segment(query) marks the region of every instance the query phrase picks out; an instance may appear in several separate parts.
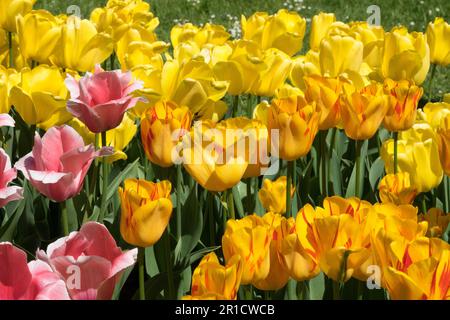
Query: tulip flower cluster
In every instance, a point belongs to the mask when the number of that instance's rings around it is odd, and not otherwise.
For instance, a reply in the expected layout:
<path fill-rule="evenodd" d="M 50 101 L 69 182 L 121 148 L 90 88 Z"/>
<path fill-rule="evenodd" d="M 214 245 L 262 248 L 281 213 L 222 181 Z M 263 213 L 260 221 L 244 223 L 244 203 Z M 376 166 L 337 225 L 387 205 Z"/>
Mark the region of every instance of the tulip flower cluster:
<path fill-rule="evenodd" d="M 450 94 L 433 96 L 432 83 L 436 69 L 450 65 L 450 25 L 439 16 L 422 32 L 411 32 L 402 25 L 389 30 L 361 21 L 346 23 L 337 20 L 333 13 L 319 13 L 310 19 L 284 9 L 272 14 L 261 12 L 241 18 L 241 37 L 234 39 L 223 25 L 186 23 L 172 26 L 169 44 L 157 38 L 158 20 L 145 0 L 112 0 L 92 11 L 88 20 L 34 9 L 35 0 L 1 0 L 0 11 L 0 299 L 193 299 L 343 299 L 349 295 L 354 299 L 450 299 Z M 307 27 L 310 31 L 309 45 L 304 45 Z M 26 253 L 36 253 L 31 262 Z"/>

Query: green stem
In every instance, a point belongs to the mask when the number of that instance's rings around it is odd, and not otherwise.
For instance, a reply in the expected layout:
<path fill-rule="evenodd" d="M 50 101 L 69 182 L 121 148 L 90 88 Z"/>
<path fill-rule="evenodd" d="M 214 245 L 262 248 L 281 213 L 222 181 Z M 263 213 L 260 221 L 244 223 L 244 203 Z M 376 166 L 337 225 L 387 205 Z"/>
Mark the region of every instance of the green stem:
<path fill-rule="evenodd" d="M 232 189 L 230 189 L 226 191 L 227 201 L 227 205 L 229 216 L 229 218 L 234 220 L 235 218 L 235 211 L 233 194 Z"/>
<path fill-rule="evenodd" d="M 247 289 L 246 292 L 245 299 L 248 300 L 253 300 L 253 287 L 250 283 L 250 285 L 248 285 L 246 289 Z"/>
<path fill-rule="evenodd" d="M 423 214 L 426 214 L 427 213 L 427 209 L 426 198 L 424 194 L 422 197 L 421 203 L 422 209 Z"/>
<path fill-rule="evenodd" d="M 239 95 L 235 95 L 237 96 L 233 96 L 233 104 L 232 117 L 236 117 L 238 112 L 239 104 Z"/>
<path fill-rule="evenodd" d="M 61 209 L 61 221 L 63 234 L 64 236 L 68 236 L 69 234 L 69 226 L 68 217 L 67 206 L 65 201 L 64 201 L 60 203 Z"/>
<path fill-rule="evenodd" d="M 114 70 L 115 59 L 115 55 L 113 52 L 110 57 L 110 70 Z"/>
<path fill-rule="evenodd" d="M 435 75 L 437 65 L 436 64 L 432 64 L 431 70 L 430 81 L 429 79 L 428 90 L 428 102 L 431 102 L 432 96 L 432 87 L 433 79 Z"/>
<path fill-rule="evenodd" d="M 324 196 L 328 196 L 328 179 L 327 181 L 328 176 L 327 173 L 328 155 L 326 143 L 327 131 L 320 131 L 320 135 L 321 161 L 321 189 L 322 193 Z"/>
<path fill-rule="evenodd" d="M 335 281 L 332 281 L 333 293 L 333 300 L 340 300 L 341 298 L 340 287 L 340 283 Z"/>
<path fill-rule="evenodd" d="M 249 119 L 252 119 L 253 117 L 253 96 L 250 94 L 248 94 L 247 97 L 247 115 Z"/>
<path fill-rule="evenodd" d="M 8 36 L 9 54 L 9 68 L 14 68 L 14 64 L 13 49 L 13 37 L 12 32 L 8 32 Z"/>
<path fill-rule="evenodd" d="M 207 203 L 208 209 L 207 207 L 208 213 L 209 227 L 210 245 L 213 246 L 215 245 L 215 223 L 214 216 L 213 207 L 214 195 L 210 193 L 208 191 L 206 196 L 207 198 Z"/>
<path fill-rule="evenodd" d="M 398 132 L 394 132 L 393 134 L 394 138 L 394 174 L 397 174 L 398 170 Z"/>
<path fill-rule="evenodd" d="M 171 257 L 170 236 L 169 231 L 167 228 L 164 237 L 164 246 L 166 265 L 166 269 L 168 280 L 168 290 L 167 294 L 166 299 L 174 299 L 174 285 L 173 266 Z"/>
<path fill-rule="evenodd" d="M 145 248 L 139 247 L 138 250 L 138 261 L 139 281 L 139 294 L 140 300 L 146 300 L 145 293 Z"/>
<path fill-rule="evenodd" d="M 294 177 L 294 173 L 295 161 L 288 161 L 287 166 L 287 177 L 286 196 L 286 216 L 287 218 L 291 217 L 291 184 Z"/>
<path fill-rule="evenodd" d="M 450 177 L 446 176 L 444 178 L 444 191 L 445 197 L 444 195 L 445 203 L 445 213 L 448 213 L 450 208 L 449 207 L 450 203 L 449 202 L 449 178 Z"/>
<path fill-rule="evenodd" d="M 328 166 L 327 177 L 327 181 L 330 182 L 331 178 L 330 180 L 331 176 L 330 163 L 332 159 L 333 151 L 335 144 L 337 129 L 338 128 L 333 128 L 332 131 L 331 139 L 330 143 L 329 156 L 327 160 L 328 162 L 327 168 Z M 335 194 L 334 189 L 333 189 L 332 190 L 332 194 Z M 333 184 L 332 183 L 329 185 L 333 188 Z"/>
<path fill-rule="evenodd" d="M 182 183 L 182 166 L 181 164 L 176 166 L 177 168 L 177 177 L 176 186 L 177 190 L 176 191 L 176 197 L 177 205 L 176 212 L 177 232 L 177 239 L 180 239 L 182 234 L 182 224 L 181 203 Z"/>
<path fill-rule="evenodd" d="M 356 167 L 355 186 L 355 196 L 359 198 L 361 198 L 362 194 L 362 189 L 360 185 L 361 169 L 361 160 L 362 162 L 361 155 L 361 149 L 363 141 L 361 140 L 356 140 L 355 143 L 356 161 L 355 159 Z"/>
<path fill-rule="evenodd" d="M 246 200 L 247 208 L 246 208 L 248 213 L 250 213 L 253 211 L 252 204 L 252 184 L 253 178 L 247 178 L 246 185 L 246 193 L 247 195 Z"/>
<path fill-rule="evenodd" d="M 102 168 L 102 180 L 103 184 L 102 191 L 101 203 L 100 216 L 99 221 L 102 223 L 105 216 L 105 211 L 107 211 L 107 199 L 108 177 L 108 164 L 105 157 L 104 159 L 103 157 Z M 106 132 L 102 132 L 101 134 L 102 142 L 102 147 L 106 147 L 107 142 L 106 141 Z"/>

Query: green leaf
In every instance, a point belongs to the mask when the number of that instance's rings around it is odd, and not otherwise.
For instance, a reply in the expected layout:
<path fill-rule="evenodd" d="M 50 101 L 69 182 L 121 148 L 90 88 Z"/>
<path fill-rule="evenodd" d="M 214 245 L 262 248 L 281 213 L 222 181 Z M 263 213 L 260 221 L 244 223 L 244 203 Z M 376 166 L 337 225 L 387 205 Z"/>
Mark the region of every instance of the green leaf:
<path fill-rule="evenodd" d="M 380 158 L 382 157 L 378 157 L 373 163 L 369 171 L 369 181 L 373 191 L 375 191 L 377 187 L 378 182 L 382 177 L 384 173 L 384 161 Z"/>
<path fill-rule="evenodd" d="M 207 247 L 194 252 L 191 255 L 189 262 L 190 265 L 201 259 L 204 256 L 209 253 L 217 250 L 221 248 L 221 246 L 217 246 L 213 247 Z"/>
<path fill-rule="evenodd" d="M 346 198 L 348 198 L 354 196 L 361 198 L 363 194 L 364 190 L 365 165 L 365 161 L 367 156 L 368 145 L 368 141 L 366 139 L 361 146 L 360 154 L 361 160 L 359 165 L 360 171 L 359 182 L 360 190 L 355 190 L 356 188 L 356 169 L 357 165 L 355 162 L 352 172 L 348 185 L 348 187 L 346 191 Z"/>
<path fill-rule="evenodd" d="M 116 176 L 113 181 L 109 184 L 108 189 L 107 197 L 107 201 L 113 197 L 115 193 L 116 194 L 119 187 L 122 182 L 126 179 L 133 176 L 136 176 L 138 164 L 139 159 L 136 159 L 133 163 L 129 164 L 125 169 L 118 174 Z"/>
<path fill-rule="evenodd" d="M 191 189 L 188 199 L 186 201 L 185 210 L 182 211 L 182 224 L 181 237 L 178 242 L 175 249 L 175 261 L 177 262 L 186 261 L 192 251 L 197 245 L 200 239 L 203 229 L 203 214 L 201 209 L 198 204 L 197 189 L 195 184 Z"/>
<path fill-rule="evenodd" d="M 112 300 L 118 300 L 120 296 L 120 293 L 123 287 L 123 286 L 131 273 L 134 267 L 134 265 L 125 269 L 115 287 L 114 290 L 112 298 Z"/>
<path fill-rule="evenodd" d="M 19 201 L 19 205 L 16 211 L 10 215 L 10 217 L 6 223 L 0 228 L 0 242 L 9 241 L 7 242 L 12 242 L 17 225 L 20 219 L 26 208 L 27 200 L 32 198 L 32 194 L 29 190 L 27 182 L 25 181 L 23 186 L 24 190 L 24 200 Z"/>
<path fill-rule="evenodd" d="M 154 249 L 154 247 L 153 246 L 145 248 L 145 261 L 146 271 L 149 276 L 152 277 L 158 274 L 159 272 L 158 263 L 157 265 Z"/>
<path fill-rule="evenodd" d="M 235 210 L 236 210 L 239 217 L 244 217 L 244 210 L 241 198 L 241 194 L 245 194 L 244 193 L 239 191 L 238 186 L 234 186 L 232 189 L 232 192 L 235 206 Z"/>
<path fill-rule="evenodd" d="M 325 290 L 325 281 L 323 272 L 321 272 L 321 273 L 309 281 L 310 295 L 310 299 L 313 300 L 322 300 Z"/>

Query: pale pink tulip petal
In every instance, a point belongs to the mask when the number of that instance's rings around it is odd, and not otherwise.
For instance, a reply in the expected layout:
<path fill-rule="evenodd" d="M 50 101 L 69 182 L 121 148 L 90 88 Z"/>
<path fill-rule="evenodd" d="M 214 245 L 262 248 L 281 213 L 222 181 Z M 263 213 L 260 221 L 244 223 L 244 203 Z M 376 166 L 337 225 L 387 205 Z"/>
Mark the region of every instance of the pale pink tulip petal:
<path fill-rule="evenodd" d="M 5 206 L 7 204 L 12 201 L 15 201 L 23 199 L 23 188 L 18 186 L 10 186 L 12 187 L 8 187 L 0 189 L 0 208 Z"/>
<path fill-rule="evenodd" d="M 32 279 L 32 276 L 28 268 L 26 254 L 21 250 L 13 246 L 11 243 L 4 242 L 0 244 L 0 300 L 16 300 L 24 297 L 27 298 L 27 291 Z"/>
<path fill-rule="evenodd" d="M 0 127 L 6 126 L 10 127 L 14 127 L 15 126 L 15 122 L 13 118 L 8 114 L 0 114 Z"/>
<path fill-rule="evenodd" d="M 9 183 L 17 177 L 17 171 L 15 168 L 11 168 L 11 164 L 10 159 L 7 153 L 1 148 L 0 149 L 0 188 L 6 187 L 8 183 Z"/>
<path fill-rule="evenodd" d="M 49 265 L 41 261 L 37 260 L 31 262 L 27 264 L 32 275 L 32 282 L 31 286 L 35 292 L 35 300 L 70 300 L 70 298 L 65 282 L 53 271 Z"/>
<path fill-rule="evenodd" d="M 96 291 L 101 285 L 105 279 L 110 278 L 111 263 L 106 259 L 96 256 L 79 256 L 77 260 L 70 256 L 62 256 L 51 259 L 52 265 L 57 272 L 67 281 L 69 277 L 74 274 L 74 270 L 78 270 L 79 276 L 80 276 L 79 287 L 68 288 L 71 296 L 73 299 L 77 299 L 77 295 L 81 292 L 93 289 Z M 96 299 L 94 295 L 93 299 Z"/>
<path fill-rule="evenodd" d="M 67 85 L 71 93 L 71 97 L 67 104 L 67 110 L 85 124 L 91 132 L 98 133 L 105 132 L 115 128 L 122 122 L 124 114 L 128 109 L 134 107 L 138 100 L 130 95 L 144 85 L 140 82 L 132 81 L 131 72 L 122 73 L 120 70 L 110 71 L 103 71 L 98 65 L 95 70 L 94 74 L 87 74 L 75 83 L 71 78 L 67 81 Z M 77 89 L 72 88 L 77 85 Z"/>
<path fill-rule="evenodd" d="M 15 165 L 39 192 L 56 202 L 64 201 L 77 195 L 81 190 L 85 176 L 94 158 L 110 152 L 109 148 L 96 151 L 92 145 L 85 146 L 82 138 L 74 129 L 69 126 L 63 126 L 50 128 L 42 138 L 37 133 L 35 136 L 35 143 L 32 152 L 20 159 Z"/>
<path fill-rule="evenodd" d="M 67 77 L 64 82 L 70 94 L 73 99 L 77 99 L 80 95 L 80 90 L 79 85 L 77 80 L 69 74 L 68 73 Z"/>
<path fill-rule="evenodd" d="M 37 257 L 51 266 L 53 270 L 59 274 L 64 279 L 68 280 L 73 273 L 74 268 L 80 272 L 80 285 L 78 288 L 68 287 L 72 299 L 111 299 L 116 284 L 119 280 L 121 275 L 126 268 L 133 266 L 136 261 L 137 249 L 131 250 L 123 253 L 105 226 L 96 222 L 88 222 L 82 226 L 79 232 L 73 232 L 67 237 L 62 238 L 49 245 L 47 249 L 47 253 L 41 250 L 37 251 Z"/>

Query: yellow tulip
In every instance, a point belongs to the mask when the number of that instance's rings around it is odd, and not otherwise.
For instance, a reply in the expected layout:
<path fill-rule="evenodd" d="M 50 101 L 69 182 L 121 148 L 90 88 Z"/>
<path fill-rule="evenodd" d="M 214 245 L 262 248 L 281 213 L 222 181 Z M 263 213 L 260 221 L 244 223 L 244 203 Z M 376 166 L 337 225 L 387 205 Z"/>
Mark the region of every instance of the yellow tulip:
<path fill-rule="evenodd" d="M 186 63 L 191 60 L 199 60 L 204 62 L 213 67 L 219 62 L 227 61 L 232 53 L 232 48 L 229 42 L 222 45 L 215 45 L 208 43 L 201 46 L 194 42 L 183 42 L 174 48 L 174 52 L 173 55 L 174 59 L 179 61 L 183 63 Z"/>
<path fill-rule="evenodd" d="M 375 251 L 379 258 L 378 262 L 382 269 L 382 284 L 388 291 L 391 298 L 395 300 L 407 300 L 449 299 L 448 291 L 449 287 L 448 272 L 450 246 L 445 242 L 436 238 L 419 237 L 411 242 L 406 242 L 401 239 L 389 239 L 383 238 L 382 232 L 378 232 L 378 237 L 383 245 L 378 247 Z"/>
<path fill-rule="evenodd" d="M 426 215 L 422 213 L 419 216 L 419 220 L 428 222 L 428 228 L 427 237 L 435 237 L 440 238 L 447 229 L 447 228 L 450 223 L 450 213 L 445 213 L 442 209 L 436 208 L 432 208 L 427 211 Z"/>
<path fill-rule="evenodd" d="M 270 164 L 270 158 L 269 154 L 270 150 L 267 126 L 258 120 L 249 119 L 244 117 L 230 118 L 226 122 L 226 128 L 232 130 L 240 131 L 245 139 L 240 141 L 242 145 L 241 150 L 245 153 L 244 156 L 245 160 L 248 164 L 247 168 L 242 178 L 257 177 L 263 174 Z M 223 124 L 219 124 L 220 127 Z M 245 143 L 245 149 L 243 148 Z M 239 152 L 240 149 L 236 150 Z"/>
<path fill-rule="evenodd" d="M 388 106 L 388 97 L 384 94 L 382 85 L 376 83 L 372 83 L 359 91 L 352 91 L 355 89 L 350 85 L 344 87 L 344 94 L 341 100 L 341 115 L 344 128 L 346 135 L 352 139 L 357 140 L 365 140 L 371 138 L 377 131 L 386 114 Z"/>
<path fill-rule="evenodd" d="M 259 79 L 260 73 L 266 70 L 267 66 L 264 62 L 264 55 L 262 51 L 256 43 L 252 41 L 242 40 L 238 40 L 231 43 L 232 52 L 227 61 L 220 61 L 215 64 L 213 69 L 214 73 L 218 80 L 226 81 L 229 82 L 228 93 L 232 95 L 238 95 L 250 92 L 252 88 Z M 276 67 L 281 64 L 281 68 L 285 62 L 280 53 L 279 57 L 282 59 L 276 59 L 274 66 Z M 280 76 L 283 78 L 284 74 Z M 266 80 L 268 84 L 269 79 Z"/>
<path fill-rule="evenodd" d="M 323 39 L 320 45 L 319 60 L 322 75 L 329 77 L 336 77 L 347 72 L 359 72 L 361 66 L 363 61 L 363 43 L 360 41 L 348 36 L 333 35 Z"/>
<path fill-rule="evenodd" d="M 181 63 L 175 60 L 165 62 L 162 72 L 161 79 L 161 95 L 164 99 L 172 101 L 176 103 L 180 106 L 187 106 L 193 115 L 194 119 L 213 119 L 216 121 L 220 120 L 227 111 L 227 106 L 221 99 L 225 96 L 228 86 L 227 82 L 217 80 L 213 73 L 212 69 L 207 63 L 200 61 L 190 61 L 186 63 Z"/>
<path fill-rule="evenodd" d="M 259 44 L 263 50 L 274 48 L 278 49 L 286 53 L 287 55 L 292 56 L 301 50 L 306 28 L 306 20 L 295 12 L 290 12 L 284 9 L 280 9 L 276 14 L 270 16 L 265 13 L 256 13 L 247 20 L 243 15 L 241 18 L 242 31 L 244 40 L 251 40 Z"/>
<path fill-rule="evenodd" d="M 53 126 L 63 124 L 72 118 L 70 114 L 66 109 L 66 102 L 68 98 L 68 91 L 64 83 L 65 75 L 56 66 L 49 67 L 45 65 L 41 65 L 31 70 L 27 68 L 21 70 L 21 81 L 10 90 L 10 102 L 16 109 L 26 123 L 30 125 L 36 125 L 43 129 L 47 129 Z"/>
<path fill-rule="evenodd" d="M 9 45 L 8 32 L 0 28 L 0 66 L 6 67 L 10 68 L 10 64 L 9 53 L 10 55 Z M 22 56 L 18 41 L 16 34 L 12 34 L 12 44 L 13 62 L 13 66 L 15 69 L 20 71 L 23 68 L 28 66 L 23 56 Z"/>
<path fill-rule="evenodd" d="M 439 185 L 443 176 L 443 171 L 439 159 L 439 149 L 435 133 L 428 123 L 415 123 L 411 129 L 404 131 L 399 134 L 398 147 L 398 162 L 397 164 L 398 172 L 408 172 L 411 179 L 411 184 L 416 188 L 418 193 L 427 192 Z M 393 173 L 394 143 L 393 139 L 389 139 L 384 142 L 380 151 L 380 155 L 384 162 L 386 171 L 389 175 Z"/>
<path fill-rule="evenodd" d="M 422 115 L 425 121 L 429 123 L 434 130 L 438 129 L 441 125 L 444 119 L 449 115 L 450 115 L 450 103 L 444 102 L 439 102 L 435 103 L 428 103 L 424 106 Z"/>
<path fill-rule="evenodd" d="M 204 188 L 210 191 L 220 192 L 231 188 L 241 180 L 247 169 L 248 165 L 246 158 L 247 150 L 245 145 L 246 137 L 243 131 L 236 127 L 236 122 L 233 118 L 218 123 L 208 120 L 197 122 L 193 127 L 190 134 L 185 136 L 183 140 L 182 146 L 183 165 L 190 175 Z"/>
<path fill-rule="evenodd" d="M 172 154 L 174 149 L 184 134 L 189 132 L 191 126 L 192 116 L 187 107 L 179 107 L 175 104 L 170 102 L 160 101 L 153 107 L 147 110 L 141 121 L 141 136 L 142 142 L 147 158 L 152 162 L 162 167 L 169 167 L 174 164 Z"/>
<path fill-rule="evenodd" d="M 387 130 L 396 132 L 406 130 L 411 128 L 416 118 L 418 103 L 423 93 L 423 89 L 406 80 L 396 82 L 390 79 L 386 79 L 384 84 L 385 91 L 389 96 L 388 104 L 389 103 L 388 111 L 383 121 L 383 125 Z"/>
<path fill-rule="evenodd" d="M 226 266 L 221 265 L 215 253 L 209 253 L 208 255 L 204 256 L 192 275 L 192 285 L 191 296 L 182 297 L 185 299 L 198 299 L 200 300 L 214 296 L 223 300 L 236 300 L 242 276 L 243 266 L 240 256 L 236 255 L 230 258 Z"/>
<path fill-rule="evenodd" d="M 151 32 L 153 32 L 159 24 L 159 20 L 150 11 L 150 5 L 142 0 L 109 0 L 105 8 L 97 8 L 92 11 L 90 18 L 91 21 L 95 23 L 98 32 L 105 32 L 111 35 L 115 42 L 119 41 L 124 34 L 126 32 L 131 28 L 138 27 L 142 27 Z"/>
<path fill-rule="evenodd" d="M 335 127 L 339 124 L 341 119 L 340 114 L 340 96 L 343 91 L 342 83 L 340 79 L 323 77 L 315 75 L 304 77 L 306 88 L 305 96 L 308 101 L 316 101 L 318 109 L 321 115 L 319 123 L 319 130 L 326 130 Z"/>
<path fill-rule="evenodd" d="M 253 284 L 266 278 L 270 270 L 270 245 L 272 238 L 272 231 L 270 227 L 262 218 L 255 215 L 250 215 L 238 220 L 228 220 L 226 226 L 225 232 L 222 238 L 222 248 L 225 259 L 228 263 L 236 254 L 240 256 L 243 263 L 243 270 L 241 284 Z"/>
<path fill-rule="evenodd" d="M 168 180 L 156 183 L 134 179 L 127 179 L 124 183 L 124 188 L 119 187 L 119 192 L 121 203 L 121 214 L 120 231 L 123 238 L 129 244 L 141 247 L 148 247 L 154 245 L 161 237 L 169 222 L 172 211 L 172 203 L 170 197 L 171 185 Z"/>
<path fill-rule="evenodd" d="M 162 41 L 158 41 L 156 35 L 152 30 L 148 30 L 140 26 L 135 26 L 127 30 L 116 44 L 116 50 L 117 56 L 123 70 L 128 70 L 141 65 L 152 65 L 159 68 L 163 65 L 163 61 L 161 55 L 168 48 L 168 44 Z"/>
<path fill-rule="evenodd" d="M 144 81 L 144 88 L 137 93 L 147 98 L 148 102 L 140 102 L 131 112 L 135 115 L 140 116 L 147 109 L 152 106 L 159 100 L 170 101 L 180 106 L 184 106 L 188 107 L 193 116 L 194 120 L 203 120 L 210 119 L 218 122 L 226 112 L 228 108 L 225 102 L 221 100 L 227 92 L 228 84 L 223 81 L 218 81 L 213 72 L 212 67 L 203 61 L 191 60 L 187 62 L 182 62 L 170 59 L 163 66 L 155 65 L 144 65 L 133 68 L 132 73 L 139 80 Z"/>
<path fill-rule="evenodd" d="M 273 96 L 276 90 L 282 86 L 288 77 L 290 73 L 291 67 L 291 60 L 288 55 L 277 49 L 269 49 L 264 52 L 264 64 L 268 67 L 260 72 L 257 79 L 253 84 L 251 90 L 250 88 L 250 93 L 259 96 Z"/>
<path fill-rule="evenodd" d="M 161 62 L 161 65 L 153 66 L 155 65 L 143 65 L 136 67 L 131 70 L 134 78 L 137 79 L 143 83 L 143 88 L 136 91 L 138 96 L 142 97 L 145 99 L 140 99 L 137 103 L 135 107 L 129 110 L 130 114 L 138 118 L 141 118 L 144 112 L 149 108 L 155 105 L 159 100 L 160 102 L 162 96 L 161 79 L 161 72 L 163 65 Z"/>
<path fill-rule="evenodd" d="M 381 70 L 382 76 L 386 78 L 390 78 L 394 80 L 412 80 L 419 86 L 425 79 L 429 69 L 430 63 L 430 51 L 426 42 L 426 38 L 423 33 L 415 32 L 409 33 L 405 27 L 396 27 L 389 32 L 385 34 L 385 40 Z"/>
<path fill-rule="evenodd" d="M 320 272 L 319 263 L 319 257 L 318 246 L 314 237 L 313 222 L 315 214 L 315 210 L 311 205 L 307 204 L 297 213 L 296 220 L 290 218 L 282 221 L 281 231 L 283 238 L 281 246 L 281 251 L 285 268 L 293 279 L 297 281 L 302 281 L 314 278 Z"/>
<path fill-rule="evenodd" d="M 322 271 L 330 278 L 336 281 L 346 281 L 352 277 L 362 280 L 366 280 L 367 276 L 367 266 L 371 265 L 370 236 L 371 224 L 373 223 L 374 217 L 371 213 L 373 209 L 370 203 L 355 198 L 345 199 L 338 197 L 331 197 L 325 199 L 323 203 L 324 207 L 317 207 L 313 221 L 313 230 L 315 242 L 320 258 L 319 264 Z"/>
<path fill-rule="evenodd" d="M 278 290 L 285 287 L 289 279 L 289 274 L 285 270 L 283 257 L 281 253 L 281 247 L 285 235 L 282 230 L 282 226 L 287 219 L 276 213 L 268 212 L 263 217 L 264 222 L 272 229 L 272 237 L 269 248 L 270 264 L 269 272 L 264 279 L 254 282 L 253 285 L 260 290 Z M 293 219 L 289 220 L 293 222 Z"/>
<path fill-rule="evenodd" d="M 450 115 L 447 115 L 443 120 L 442 118 L 441 124 L 437 130 L 437 142 L 438 146 L 440 163 L 442 168 L 446 175 L 450 175 Z"/>
<path fill-rule="evenodd" d="M 259 120 L 259 121 L 267 127 L 268 125 L 268 115 L 270 108 L 270 104 L 265 100 L 262 101 L 256 106 L 253 111 L 253 119 Z"/>
<path fill-rule="evenodd" d="M 0 113 L 9 113 L 11 104 L 9 99 L 10 93 L 11 88 L 16 85 L 20 82 L 20 75 L 13 69 L 7 69 L 0 65 Z"/>
<path fill-rule="evenodd" d="M 322 39 L 325 38 L 331 25 L 336 21 L 336 16 L 332 13 L 326 13 L 320 12 L 319 14 L 314 16 L 311 23 L 310 45 L 310 49 L 315 50 L 319 50 Z"/>
<path fill-rule="evenodd" d="M 280 158 L 289 161 L 294 160 L 306 155 L 310 150 L 313 142 L 318 130 L 320 115 L 317 111 L 315 102 L 309 103 L 301 96 L 293 96 L 281 97 L 272 101 L 268 116 L 268 128 L 270 133 L 273 130 L 279 130 L 279 138 L 278 145 L 274 144 L 274 148 L 279 151 Z M 276 141 L 271 142 L 276 144 Z"/>
<path fill-rule="evenodd" d="M 282 176 L 275 180 L 274 182 L 269 179 L 264 179 L 262 188 L 259 190 L 258 195 L 261 202 L 266 211 L 282 214 L 286 213 L 286 189 L 287 181 L 286 176 Z M 291 196 L 293 196 L 296 188 L 291 188 Z"/>
<path fill-rule="evenodd" d="M 22 15 L 22 16 L 31 11 L 34 4 L 35 4 L 36 0 L 2 0 L 0 3 L 0 28 L 6 30 L 6 31 L 16 33 L 16 18 Z"/>
<path fill-rule="evenodd" d="M 61 27 L 57 19 L 50 12 L 43 10 L 39 10 L 37 11 L 33 11 L 23 16 L 19 16 L 17 20 L 17 32 L 20 49 L 22 54 L 26 60 L 32 60 L 41 63 L 49 64 L 49 58 L 53 52 L 61 36 Z"/>
<path fill-rule="evenodd" d="M 314 51 L 310 50 L 304 56 L 300 56 L 293 58 L 291 72 L 289 78 L 294 85 L 302 90 L 306 90 L 306 85 L 304 80 L 305 76 L 314 75 L 321 75 L 320 65 L 319 58 L 319 53 Z"/>
<path fill-rule="evenodd" d="M 172 28 L 170 35 L 172 45 L 174 48 L 178 46 L 182 43 L 194 42 L 199 48 L 207 44 L 218 45 L 223 45 L 229 39 L 230 35 L 223 26 L 207 23 L 201 27 L 196 26 L 190 23 L 188 23 L 181 25 L 177 25 Z"/>
<path fill-rule="evenodd" d="M 392 203 L 378 203 L 373 206 L 376 213 L 376 218 L 371 227 L 371 237 L 375 236 L 379 238 L 381 236 L 385 238 L 382 243 L 386 243 L 386 239 L 399 240 L 409 243 L 420 237 L 425 236 L 428 226 L 427 222 L 419 221 L 418 218 L 418 208 L 411 205 L 396 205 Z M 372 244 L 374 243 L 374 239 L 372 239 Z"/>
<path fill-rule="evenodd" d="M 103 62 L 110 56 L 113 50 L 113 42 L 111 36 L 104 33 L 98 33 L 94 24 L 88 20 L 82 20 L 75 16 L 70 16 L 62 26 L 61 37 L 52 56 L 50 57 L 50 61 L 54 64 L 60 67 L 83 72 L 92 71 L 95 65 Z"/>
<path fill-rule="evenodd" d="M 441 65 L 446 66 L 450 64 L 450 26 L 442 17 L 436 17 L 433 23 L 429 22 L 426 32 L 427 40 L 430 50 L 430 58 L 431 62 L 437 64 Z"/>
<path fill-rule="evenodd" d="M 127 160 L 127 155 L 123 151 L 129 144 L 132 140 L 136 134 L 137 130 L 137 126 L 132 118 L 127 114 L 125 114 L 124 118 L 119 126 L 111 130 L 107 131 L 106 136 L 106 140 L 107 146 L 114 147 L 114 154 L 105 158 L 108 163 L 112 163 L 119 160 Z M 95 144 L 95 134 L 90 131 L 81 121 L 74 117 L 68 124 L 74 128 L 83 138 L 83 139 L 86 144 Z M 99 138 L 97 146 L 100 147 L 102 143 Z"/>
<path fill-rule="evenodd" d="M 380 198 L 383 203 L 392 203 L 397 205 L 406 204 L 411 204 L 415 198 L 417 194 L 415 187 L 411 185 L 410 176 L 408 172 L 401 172 L 396 174 L 389 174 L 382 178 L 378 186 L 379 194 Z"/>
<path fill-rule="evenodd" d="M 390 267 L 384 272 L 384 277 L 387 289 L 391 298 L 395 300 L 449 300 L 449 285 L 448 266 L 450 263 L 450 250 L 446 249 L 442 254 L 440 259 L 433 257 L 415 263 L 410 265 L 405 273 Z"/>

